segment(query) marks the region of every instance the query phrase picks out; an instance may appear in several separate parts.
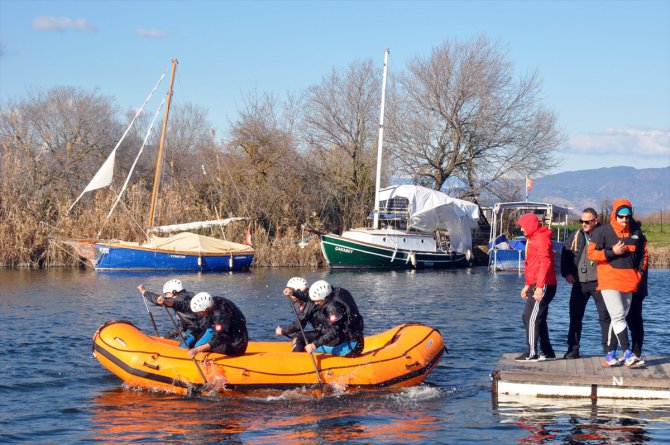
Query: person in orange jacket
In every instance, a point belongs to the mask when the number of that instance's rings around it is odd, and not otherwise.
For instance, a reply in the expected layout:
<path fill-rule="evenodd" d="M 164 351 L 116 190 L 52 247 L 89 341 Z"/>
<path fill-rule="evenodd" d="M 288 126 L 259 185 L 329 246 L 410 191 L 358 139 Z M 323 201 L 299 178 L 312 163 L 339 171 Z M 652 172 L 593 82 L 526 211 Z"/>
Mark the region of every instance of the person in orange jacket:
<path fill-rule="evenodd" d="M 531 212 L 521 216 L 517 223 L 526 237 L 526 253 L 524 273 L 525 277 L 525 285 L 521 291 L 521 296 L 526 302 L 522 317 L 526 332 L 526 351 L 514 360 L 521 361 L 530 361 L 552 359 L 556 357 L 550 341 L 547 320 L 549 305 L 556 293 L 557 283 L 554 267 L 554 256 L 551 238 L 552 232 L 541 224 L 537 216 Z M 538 354 L 536 348 L 539 340 L 541 350 Z"/>
<path fill-rule="evenodd" d="M 609 223 L 602 225 L 595 230 L 589 244 L 588 259 L 597 262 L 598 288 L 601 292 L 611 318 L 610 345 L 614 340 L 611 336 L 615 336 L 618 344 L 624 352 L 623 361 L 628 367 L 638 364 L 641 360 L 630 349 L 626 317 L 630 309 L 633 293 L 637 291 L 643 274 L 647 270 L 648 255 L 646 241 L 639 224 L 633 218 L 633 207 L 630 201 L 623 199 L 615 199 Z M 616 350 L 611 350 L 605 357 L 605 366 L 618 366 L 621 362 L 616 355 Z"/>

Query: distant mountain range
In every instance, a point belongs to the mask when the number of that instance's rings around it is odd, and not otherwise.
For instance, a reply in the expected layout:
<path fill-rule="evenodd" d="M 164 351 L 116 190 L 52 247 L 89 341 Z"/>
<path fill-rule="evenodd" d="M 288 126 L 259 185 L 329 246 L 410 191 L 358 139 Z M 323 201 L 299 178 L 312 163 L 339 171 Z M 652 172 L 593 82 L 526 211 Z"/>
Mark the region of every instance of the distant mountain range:
<path fill-rule="evenodd" d="M 635 213 L 640 216 L 661 211 L 670 211 L 670 167 L 642 169 L 636 169 L 632 167 L 613 167 L 560 173 L 539 178 L 534 178 L 534 184 L 529 196 L 529 201 L 547 202 L 572 208 L 575 214 L 579 214 L 584 207 L 592 207 L 600 212 L 606 199 L 610 208 L 614 199 L 619 198 L 629 199 L 632 203 Z"/>

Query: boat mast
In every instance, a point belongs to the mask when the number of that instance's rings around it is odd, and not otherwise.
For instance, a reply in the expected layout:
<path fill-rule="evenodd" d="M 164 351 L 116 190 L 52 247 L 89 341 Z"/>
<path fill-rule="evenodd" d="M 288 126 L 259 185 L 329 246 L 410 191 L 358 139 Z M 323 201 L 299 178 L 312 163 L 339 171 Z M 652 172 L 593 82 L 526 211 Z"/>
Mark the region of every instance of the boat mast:
<path fill-rule="evenodd" d="M 389 51 L 388 47 L 385 51 L 385 55 L 383 73 L 381 104 L 378 143 L 377 164 L 375 190 L 375 203 L 373 225 L 373 229 L 379 229 L 379 219 L 380 205 L 379 198 L 381 178 L 382 154 L 383 133 L 384 127 L 384 115 L 385 99 L 386 85 Z"/>
<path fill-rule="evenodd" d="M 167 96 L 167 100 L 159 147 L 156 164 L 155 176 L 152 195 L 147 229 L 153 228 L 154 220 L 154 214 L 157 197 L 161 175 L 162 160 L 163 154 L 164 144 L 172 95 L 173 90 L 173 86 L 176 69 L 178 62 L 176 58 L 172 60 L 172 67 L 171 78 Z"/>

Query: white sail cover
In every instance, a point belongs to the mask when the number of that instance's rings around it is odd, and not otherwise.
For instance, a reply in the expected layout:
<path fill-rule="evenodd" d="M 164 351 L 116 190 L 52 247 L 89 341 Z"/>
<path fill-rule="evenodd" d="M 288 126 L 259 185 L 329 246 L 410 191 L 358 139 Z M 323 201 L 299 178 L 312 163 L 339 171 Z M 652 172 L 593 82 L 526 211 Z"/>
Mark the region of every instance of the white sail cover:
<path fill-rule="evenodd" d="M 385 188 L 380 191 L 379 200 L 384 201 L 397 197 L 407 198 L 409 202 L 409 226 L 421 231 L 432 232 L 438 229 L 448 230 L 452 250 L 460 252 L 465 252 L 472 248 L 472 229 L 476 228 L 479 215 L 479 210 L 476 204 L 452 197 L 442 192 L 414 185 L 402 185 Z"/>
<path fill-rule="evenodd" d="M 147 244 L 142 246 L 156 249 L 207 254 L 229 254 L 234 253 L 236 254 L 253 252 L 253 248 L 249 246 L 237 243 L 222 240 L 189 232 L 184 232 L 165 238 L 152 236 Z"/>
<path fill-rule="evenodd" d="M 149 232 L 152 233 L 166 233 L 179 231 L 183 231 L 205 229 L 217 226 L 224 227 L 230 223 L 236 221 L 245 220 L 248 218 L 242 217 L 231 217 L 223 219 L 204 221 L 199 221 L 188 223 L 170 225 L 153 227 Z"/>

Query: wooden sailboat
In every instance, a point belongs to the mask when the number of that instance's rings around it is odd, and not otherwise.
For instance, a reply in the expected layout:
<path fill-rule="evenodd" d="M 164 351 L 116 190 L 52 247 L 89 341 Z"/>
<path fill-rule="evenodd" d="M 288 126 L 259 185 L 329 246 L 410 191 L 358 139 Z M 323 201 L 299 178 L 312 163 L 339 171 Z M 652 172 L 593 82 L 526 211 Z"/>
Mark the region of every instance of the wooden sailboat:
<path fill-rule="evenodd" d="M 341 235 L 320 233 L 322 253 L 331 268 L 386 269 L 441 268 L 469 267 L 472 260 L 472 245 L 471 230 L 477 227 L 479 212 L 477 205 L 463 200 L 452 198 L 444 193 L 413 185 L 402 185 L 380 189 L 383 139 L 385 95 L 389 50 L 385 51 L 379 131 L 374 215 L 372 228 L 357 228 L 344 231 Z"/>
<path fill-rule="evenodd" d="M 67 244 L 73 246 L 79 255 L 97 270 L 148 270 L 215 271 L 241 270 L 249 268 L 254 258 L 254 250 L 250 245 L 236 243 L 194 233 L 189 231 L 215 227 L 224 227 L 231 222 L 246 219 L 238 217 L 156 227 L 154 225 L 154 213 L 157 203 L 165 138 L 177 63 L 175 58 L 172 62 L 172 73 L 168 93 L 158 152 L 153 190 L 147 225 L 147 241 L 143 243 L 114 240 L 67 240 Z M 111 184 L 115 148 L 83 193 Z M 176 232 L 173 236 L 161 237 L 156 234 Z"/>

